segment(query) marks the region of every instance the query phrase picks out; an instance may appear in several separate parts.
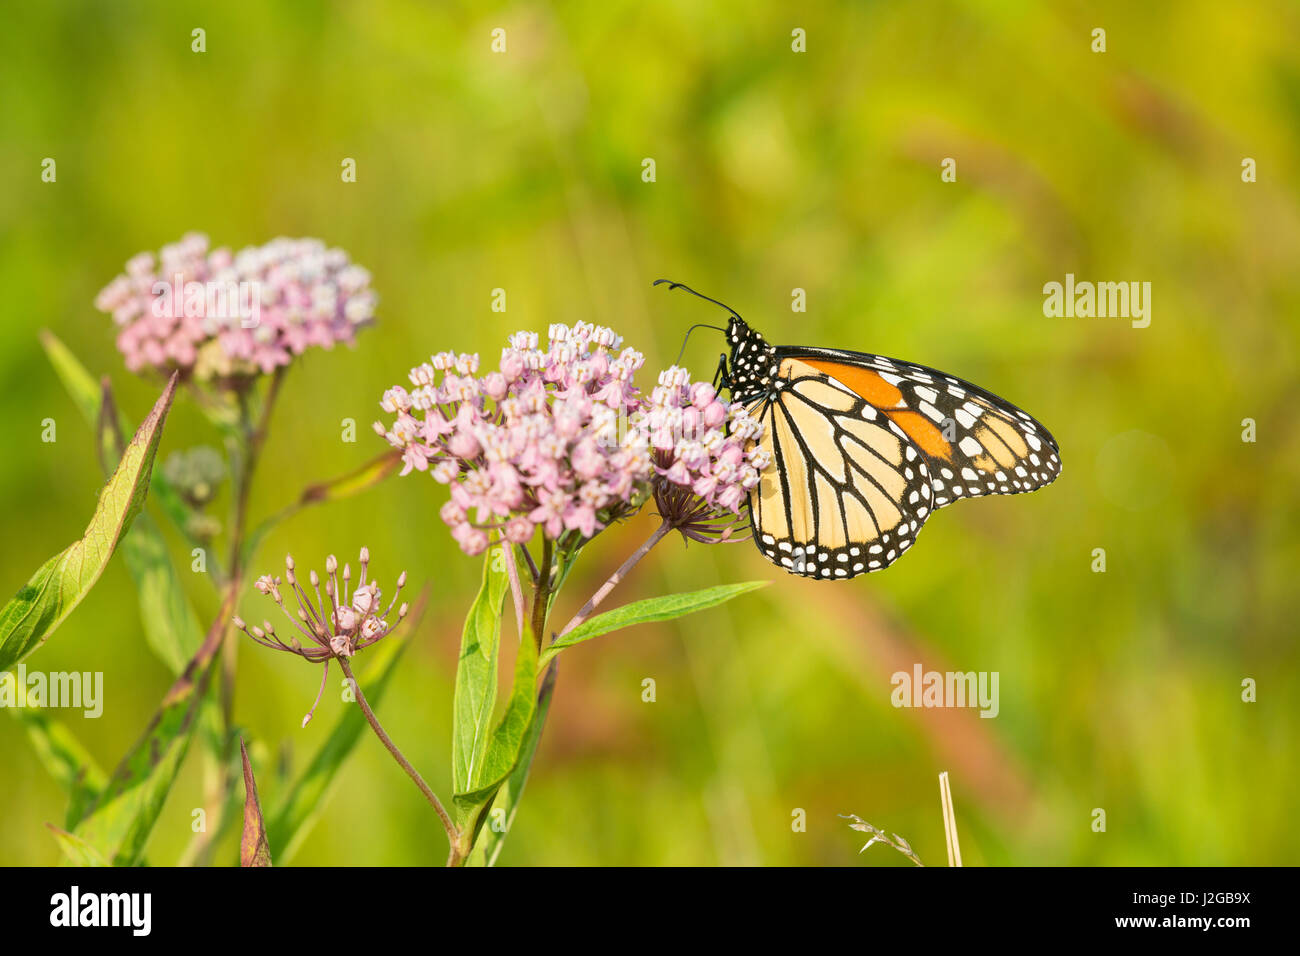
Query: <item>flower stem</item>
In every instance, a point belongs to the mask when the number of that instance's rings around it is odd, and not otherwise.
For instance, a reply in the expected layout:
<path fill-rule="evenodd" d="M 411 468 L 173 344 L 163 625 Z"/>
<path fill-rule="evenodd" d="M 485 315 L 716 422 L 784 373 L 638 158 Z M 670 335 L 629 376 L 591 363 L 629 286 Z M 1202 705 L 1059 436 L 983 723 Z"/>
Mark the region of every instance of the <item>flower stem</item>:
<path fill-rule="evenodd" d="M 622 581 L 635 565 L 664 537 L 672 530 L 671 524 L 665 520 L 651 535 L 619 568 L 597 591 L 569 622 L 557 636 L 562 637 L 583 623 L 594 611 L 615 586 Z"/>
<path fill-rule="evenodd" d="M 233 601 L 244 585 L 243 551 L 245 544 L 248 505 L 253 478 L 267 434 L 271 416 L 286 370 L 282 366 L 272 376 L 256 422 L 252 424 L 247 413 L 246 397 L 241 395 L 241 415 L 238 440 L 230 442 L 234 500 L 230 537 L 230 555 L 224 585 L 227 597 Z M 195 850 L 194 860 L 201 865 L 209 863 L 216 844 L 214 837 L 224 829 L 230 813 L 235 776 L 232 771 L 231 754 L 224 751 L 218 754 L 209 788 L 210 806 L 218 823 Z M 237 632 L 232 628 L 225 628 L 220 648 L 219 697 L 219 730 L 224 748 L 230 741 L 230 729 L 233 725 L 234 690 L 237 670 L 238 642 L 227 638 Z"/>
<path fill-rule="evenodd" d="M 351 669 L 349 661 L 345 658 L 339 657 L 339 663 L 354 692 L 357 702 L 375 733 L 397 762 L 416 784 L 437 813 L 447 833 L 454 857 L 459 836 L 459 831 L 438 798 L 421 776 L 404 756 L 383 729 L 367 701 Z"/>
<path fill-rule="evenodd" d="M 533 595 L 531 622 L 532 638 L 540 651 L 543 644 L 553 584 L 553 576 L 554 550 L 550 538 L 544 538 L 542 556 L 539 565 L 539 572 Z"/>
<path fill-rule="evenodd" d="M 531 554 L 525 545 L 516 545 L 530 571 L 534 584 L 537 582 L 539 574 L 537 566 Z"/>
<path fill-rule="evenodd" d="M 247 421 L 241 425 L 245 435 L 243 460 L 236 476 L 235 505 L 231 538 L 230 577 L 236 581 L 240 577 L 248 504 L 253 476 L 265 441 L 273 408 L 284 378 L 285 368 L 281 366 L 272 376 L 256 426 L 249 431 Z"/>

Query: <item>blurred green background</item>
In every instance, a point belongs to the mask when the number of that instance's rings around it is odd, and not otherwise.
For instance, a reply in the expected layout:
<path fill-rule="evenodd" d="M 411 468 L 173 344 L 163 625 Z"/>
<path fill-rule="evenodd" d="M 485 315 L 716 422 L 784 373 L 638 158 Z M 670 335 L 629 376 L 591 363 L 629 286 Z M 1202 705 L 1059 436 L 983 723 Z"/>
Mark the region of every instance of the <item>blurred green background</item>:
<path fill-rule="evenodd" d="M 53 328 L 139 420 L 157 388 L 124 372 L 93 297 L 131 255 L 198 229 L 235 248 L 281 235 L 322 237 L 373 271 L 380 319 L 354 350 L 310 355 L 291 370 L 252 503 L 255 516 L 383 451 L 369 429 L 382 391 L 437 349 L 496 352 L 509 331 L 580 319 L 613 325 L 658 368 L 673 361 L 687 324 L 721 318 L 708 304 L 649 285 L 666 275 L 727 301 L 773 340 L 870 350 L 939 367 L 1005 395 L 1045 422 L 1061 443 L 1064 477 L 1044 492 L 945 508 L 906 559 L 885 573 L 831 585 L 790 577 L 767 565 L 750 545 L 663 547 L 615 594 L 621 601 L 723 581 L 771 578 L 771 588 L 673 626 L 643 626 L 566 653 L 549 725 L 502 864 L 911 864 L 884 847 L 867 852 L 837 814 L 852 812 L 906 837 L 928 864 L 945 861 L 936 773 L 950 771 L 966 865 L 1295 863 L 1300 836 L 1291 802 L 1297 741 L 1297 381 L 1300 134 L 1300 9 L 1295 4 L 950 2 L 894 3 L 279 3 L 46 3 L 7 6 L 0 42 L 0 493 L 0 580 L 7 595 L 83 530 L 101 483 L 90 434 L 39 349 L 38 329 Z M 434 603 L 379 711 L 388 730 L 441 794 L 449 790 L 450 694 L 460 623 L 480 575 L 437 518 L 443 491 L 414 476 L 290 520 L 263 547 L 256 566 L 273 571 L 290 548 L 303 566 L 368 545 L 383 579 L 402 568 L 433 585 Z M 132 583 L 120 559 L 27 668 L 105 672 L 104 717 L 61 714 L 107 768 L 137 739 L 171 677 L 144 645 Z M 295 864 L 440 864 L 447 850 L 437 820 L 375 740 L 365 737 Z M 298 725 L 317 688 L 317 668 L 244 645 L 235 715 L 263 759 L 263 803 L 276 797 L 275 755 L 301 767 L 338 717 L 336 693 L 306 731 Z M 65 801 L 12 719 L 0 718 L 0 864 L 51 864 L 60 856 L 43 822 L 61 820 Z M 1001 714 L 892 708 L 889 676 L 920 661 L 927 669 L 999 671 Z M 1042 285 L 1065 277 L 1152 282 L 1153 321 L 1044 317 Z M 155 864 L 178 858 L 202 793 L 194 749 L 148 847 Z M 643 517 L 589 548 L 557 612 L 571 613 L 649 530 Z M 177 402 L 162 453 L 218 439 L 192 405 Z M 697 333 L 686 359 L 698 376 L 710 375 L 721 343 Z M 211 590 L 193 575 L 190 589 L 205 619 L 216 610 Z M 42 158 L 57 159 L 58 183 L 40 182 Z M 42 418 L 58 420 L 58 442 L 40 442 Z M 1258 680 L 1258 703 L 1241 702 L 1242 679 Z M 791 312 L 791 289 L 807 290 L 808 313 Z M 1090 52 L 1093 28 L 1107 29 L 1107 53 Z M 1241 181 L 1242 158 L 1258 161 L 1258 183 Z M 343 158 L 356 158 L 358 182 L 340 182 Z M 357 419 L 357 443 L 340 441 L 342 419 Z M 957 182 L 940 181 L 943 158 L 957 159 Z M 489 310 L 496 287 L 508 290 L 508 312 Z M 193 28 L 206 29 L 206 53 L 190 52 Z M 657 702 L 641 702 L 643 678 L 657 680 Z M 1242 419 L 1257 421 L 1258 442 L 1242 442 Z M 1093 548 L 1107 550 L 1107 572 L 1091 571 Z M 489 50 L 496 27 L 506 29 L 507 53 Z M 793 29 L 806 30 L 807 53 L 791 51 Z M 1096 807 L 1107 810 L 1107 832 L 1090 829 Z"/>

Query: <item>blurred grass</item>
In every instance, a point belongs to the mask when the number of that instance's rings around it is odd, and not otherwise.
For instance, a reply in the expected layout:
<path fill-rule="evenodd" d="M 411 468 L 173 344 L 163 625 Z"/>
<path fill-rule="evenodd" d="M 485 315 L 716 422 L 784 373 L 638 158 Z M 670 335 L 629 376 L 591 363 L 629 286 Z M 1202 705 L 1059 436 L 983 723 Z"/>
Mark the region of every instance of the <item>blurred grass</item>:
<path fill-rule="evenodd" d="M 372 270 L 382 309 L 356 350 L 310 356 L 291 372 L 252 507 L 265 514 L 306 484 L 349 469 L 382 450 L 368 430 L 380 393 L 432 350 L 495 351 L 508 331 L 579 319 L 612 324 L 660 365 L 672 361 L 688 323 L 716 319 L 699 301 L 649 288 L 665 274 L 729 302 L 776 342 L 808 342 L 880 352 L 948 369 L 1027 406 L 1060 440 L 1065 476 L 1042 494 L 955 506 L 930 521 L 919 548 L 887 573 L 832 587 L 778 575 L 747 546 L 663 548 L 619 592 L 623 599 L 743 578 L 778 577 L 774 588 L 677 626 L 643 627 L 566 654 L 549 727 L 503 864 L 908 864 L 897 854 L 869 851 L 835 814 L 851 811 L 906 837 L 928 863 L 945 857 L 935 774 L 950 769 L 967 864 L 1295 863 L 1300 838 L 1286 797 L 1297 746 L 1296 460 L 1300 131 L 1300 13 L 1294 4 L 953 2 L 785 5 L 744 3 L 310 4 L 242 1 L 216 5 L 52 2 L 9 9 L 0 48 L 0 446 L 9 451 L 0 473 L 0 582 L 10 589 L 82 530 L 100 481 L 88 433 L 39 352 L 37 329 L 52 327 L 139 417 L 156 389 L 124 373 L 92 297 L 129 256 L 198 228 L 235 247 L 281 235 L 320 235 Z M 309 565 L 368 543 L 381 577 L 403 568 L 434 585 L 434 606 L 383 703 L 384 725 L 439 791 L 447 793 L 451 678 L 460 620 L 479 575 L 436 518 L 441 495 L 413 477 L 287 522 L 262 548 L 262 568 L 288 549 Z M 105 717 L 69 722 L 106 767 L 134 741 L 170 680 L 144 646 L 130 579 L 119 561 L 29 668 L 105 671 Z M 415 863 L 441 860 L 438 823 L 377 744 L 362 743 L 297 864 Z M 250 738 L 305 761 L 333 720 L 297 729 L 318 680 L 315 670 L 244 647 L 236 714 Z M 41 823 L 62 819 L 63 800 L 12 721 L 1 720 L 0 863 L 54 863 L 59 853 Z M 928 668 L 1000 671 L 1001 715 L 892 709 L 888 674 L 918 660 Z M 1041 286 L 1069 272 L 1081 279 L 1152 281 L 1153 323 L 1043 317 Z M 202 796 L 198 761 L 191 758 L 153 838 L 150 861 L 175 860 Z M 615 530 L 576 573 L 565 599 L 576 607 L 647 529 Z M 162 451 L 217 440 L 194 409 L 177 405 Z M 687 360 L 701 377 L 715 365 L 717 343 L 694 337 Z M 1239 702 L 1242 678 L 1259 680 L 1259 703 Z M 1108 53 L 1088 52 L 1094 26 L 1108 29 Z M 1258 160 L 1259 183 L 1240 182 L 1242 156 Z M 792 288 L 808 290 L 808 315 L 790 313 Z M 490 30 L 507 29 L 508 54 L 489 52 Z M 939 161 L 957 158 L 958 182 L 940 183 Z M 1258 420 L 1259 443 L 1240 442 L 1242 418 Z M 45 416 L 58 420 L 58 443 L 38 441 Z M 808 54 L 790 52 L 792 28 L 807 30 Z M 1107 809 L 1108 833 L 1090 832 L 1092 808 Z M 358 182 L 340 183 L 342 158 L 357 159 Z M 58 160 L 58 183 L 39 181 L 45 156 Z M 1107 549 L 1108 573 L 1089 572 L 1095 547 Z M 207 30 L 207 53 L 190 52 L 192 28 Z M 489 310 L 495 287 L 508 290 L 508 313 Z M 357 444 L 341 442 L 342 419 L 357 419 Z M 657 183 L 640 181 L 642 158 L 657 160 Z M 657 702 L 641 703 L 643 678 L 656 678 Z M 808 811 L 807 833 L 791 832 L 793 809 Z M 192 589 L 205 616 L 215 604 L 197 581 Z"/>

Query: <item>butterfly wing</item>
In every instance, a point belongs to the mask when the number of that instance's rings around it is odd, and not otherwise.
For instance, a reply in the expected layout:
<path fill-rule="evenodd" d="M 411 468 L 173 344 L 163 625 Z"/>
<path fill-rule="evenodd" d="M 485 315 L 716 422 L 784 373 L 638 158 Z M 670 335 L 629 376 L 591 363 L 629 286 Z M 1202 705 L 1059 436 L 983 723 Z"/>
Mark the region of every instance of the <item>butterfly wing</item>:
<path fill-rule="evenodd" d="M 1037 490 L 1054 481 L 1061 471 L 1058 444 L 1046 428 L 1021 409 L 985 389 L 935 369 L 867 353 L 802 348 L 777 350 L 777 355 L 792 358 L 850 389 L 902 430 L 928 463 L 935 509 L 961 498 L 995 494 L 1017 494 Z"/>
<path fill-rule="evenodd" d="M 1051 483 L 1060 473 L 1059 447 L 1050 432 L 1028 414 L 985 389 L 940 371 L 876 355 L 835 350 L 776 348 L 775 395 L 750 405 L 765 426 L 761 442 L 774 459 L 749 498 L 756 543 L 768 559 L 794 573 L 821 579 L 845 578 L 887 567 L 912 545 L 929 513 L 962 497 L 1030 492 Z"/>
<path fill-rule="evenodd" d="M 776 395 L 752 403 L 751 410 L 765 425 L 760 442 L 774 460 L 749 498 L 755 542 L 767 558 L 792 573 L 822 579 L 842 579 L 885 568 L 910 547 L 933 506 L 929 464 L 902 427 L 843 382 L 797 358 L 784 358 L 780 363 Z"/>

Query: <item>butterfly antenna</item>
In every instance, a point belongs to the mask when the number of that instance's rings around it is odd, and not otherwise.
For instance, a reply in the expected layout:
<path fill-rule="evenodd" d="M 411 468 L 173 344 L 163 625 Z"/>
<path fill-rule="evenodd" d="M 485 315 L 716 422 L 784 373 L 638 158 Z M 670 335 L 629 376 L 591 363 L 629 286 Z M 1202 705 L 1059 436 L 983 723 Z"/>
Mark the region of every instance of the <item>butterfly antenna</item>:
<path fill-rule="evenodd" d="M 708 296 L 704 295 L 681 283 L 666 279 L 657 279 L 652 284 L 656 286 L 665 283 L 669 285 L 669 290 L 682 289 L 696 296 L 719 306 L 725 310 L 738 320 L 744 321 L 740 315 L 733 309 L 725 304 Z"/>
<path fill-rule="evenodd" d="M 726 329 L 719 327 L 706 324 L 697 324 L 690 327 L 687 331 L 684 338 L 682 347 L 676 360 L 674 365 L 680 366 L 683 357 L 691 334 L 695 329 L 702 328 L 706 328 L 716 330 L 725 333 Z"/>

